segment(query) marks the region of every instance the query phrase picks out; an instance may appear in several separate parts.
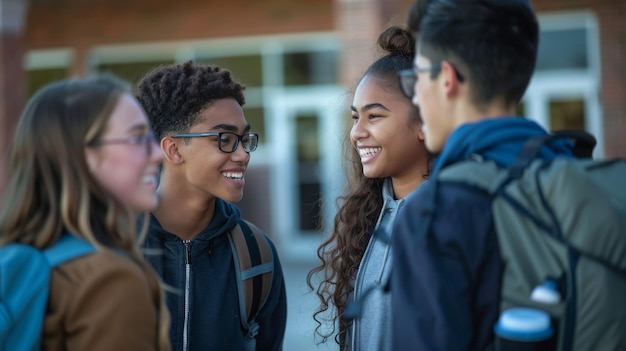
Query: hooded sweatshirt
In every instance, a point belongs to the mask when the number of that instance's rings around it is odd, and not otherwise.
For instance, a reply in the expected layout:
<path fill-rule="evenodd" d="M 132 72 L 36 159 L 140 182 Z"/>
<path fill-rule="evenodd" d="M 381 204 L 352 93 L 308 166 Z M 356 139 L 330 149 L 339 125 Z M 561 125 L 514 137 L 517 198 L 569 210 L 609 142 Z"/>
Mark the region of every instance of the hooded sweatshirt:
<path fill-rule="evenodd" d="M 392 337 L 391 294 L 385 289 L 391 273 L 392 253 L 390 244 L 393 222 L 404 201 L 403 199 L 395 199 L 391 179 L 385 179 L 382 190 L 383 204 L 377 223 L 374 230 L 377 234 L 371 236 L 370 240 L 359 266 L 354 284 L 354 289 L 351 295 L 351 301 L 361 305 L 361 314 L 353 320 L 347 331 L 347 350 L 354 351 L 379 351 L 392 350 Z"/>
<path fill-rule="evenodd" d="M 227 234 L 236 226 L 240 218 L 240 212 L 235 206 L 217 198 L 214 216 L 210 224 L 192 240 L 182 240 L 177 236 L 165 230 L 155 217 L 151 215 L 149 232 L 144 245 L 146 257 L 164 282 L 168 290 L 166 300 L 171 316 L 170 338 L 173 350 L 229 350 L 245 350 L 246 339 L 244 331 L 241 326 L 238 299 L 236 273 L 232 253 Z M 274 259 L 274 272 L 271 291 L 265 304 L 256 318 L 260 328 L 256 337 L 256 350 L 282 350 L 282 346 L 286 321 L 286 294 L 282 269 L 274 246 L 271 242 Z"/>

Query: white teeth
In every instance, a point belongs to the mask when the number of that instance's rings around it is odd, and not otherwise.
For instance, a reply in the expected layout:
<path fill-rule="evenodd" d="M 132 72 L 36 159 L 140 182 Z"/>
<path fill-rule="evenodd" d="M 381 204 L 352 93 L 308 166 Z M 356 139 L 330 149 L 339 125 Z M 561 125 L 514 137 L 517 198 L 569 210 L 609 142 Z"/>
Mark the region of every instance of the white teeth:
<path fill-rule="evenodd" d="M 363 148 L 359 149 L 359 153 L 361 157 L 366 157 L 375 154 L 381 150 L 380 146 L 376 148 Z"/>
<path fill-rule="evenodd" d="M 230 179 L 234 179 L 239 180 L 243 178 L 243 172 L 223 172 L 222 175 Z"/>

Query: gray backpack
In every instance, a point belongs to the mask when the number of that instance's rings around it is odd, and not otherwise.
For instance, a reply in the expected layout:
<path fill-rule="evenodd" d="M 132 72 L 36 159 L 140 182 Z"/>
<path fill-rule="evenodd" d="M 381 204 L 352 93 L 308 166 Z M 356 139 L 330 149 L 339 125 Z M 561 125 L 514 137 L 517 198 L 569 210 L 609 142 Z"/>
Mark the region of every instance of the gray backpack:
<path fill-rule="evenodd" d="M 437 181 L 461 183 L 486 190 L 491 196 L 495 228 L 504 265 L 504 272 L 501 290 L 501 311 L 511 307 L 532 307 L 542 309 L 550 314 L 556 331 L 553 342 L 556 350 L 626 350 L 626 160 L 557 159 L 550 161 L 543 161 L 535 158 L 542 144 L 559 136 L 549 135 L 529 140 L 514 165 L 509 168 L 501 168 L 491 161 L 470 160 L 452 165 L 441 170 Z M 532 289 L 547 281 L 555 283 L 561 296 L 560 302 L 552 304 L 536 302 L 530 298 Z"/>

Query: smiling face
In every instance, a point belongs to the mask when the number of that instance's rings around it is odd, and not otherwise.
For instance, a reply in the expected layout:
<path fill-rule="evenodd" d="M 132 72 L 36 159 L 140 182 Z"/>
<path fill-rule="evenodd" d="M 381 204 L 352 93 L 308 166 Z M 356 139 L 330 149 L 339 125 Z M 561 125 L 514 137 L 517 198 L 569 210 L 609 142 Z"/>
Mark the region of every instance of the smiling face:
<path fill-rule="evenodd" d="M 400 179 L 415 177 L 422 180 L 423 175 L 423 162 L 426 156 L 421 128 L 415 108 L 407 98 L 403 96 L 398 87 L 397 91 L 392 91 L 384 85 L 381 78 L 367 75 L 363 78 L 357 87 L 352 106 L 353 124 L 350 134 L 352 144 L 359 153 L 365 177 L 378 178 L 390 177 Z"/>
<path fill-rule="evenodd" d="M 109 191 L 121 202 L 127 205 L 135 211 L 140 212 L 153 210 L 158 205 L 158 199 L 155 192 L 157 184 L 158 166 L 164 157 L 161 150 L 152 138 L 146 143 L 133 143 L 132 140 L 145 140 L 140 138 L 151 132 L 148 120 L 143 110 L 134 97 L 128 94 L 123 94 L 118 100 L 114 109 L 107 123 L 104 133 L 99 139 L 102 143 L 98 146 L 86 148 L 85 152 L 89 169 L 98 182 Z M 112 143 L 106 141 L 117 141 Z"/>
<path fill-rule="evenodd" d="M 217 136 L 192 138 L 186 141 L 182 138 L 174 138 L 182 161 L 180 169 L 188 184 L 189 191 L 195 193 L 199 192 L 210 198 L 220 198 L 229 202 L 237 202 L 241 200 L 245 183 L 245 173 L 251 155 L 245 152 L 241 142 L 233 153 L 226 153 L 219 150 Z M 228 98 L 217 100 L 201 111 L 199 122 L 190 129 L 188 133 L 213 132 L 232 132 L 239 135 L 248 132 L 250 128 L 244 116 L 243 110 L 236 100 Z"/>

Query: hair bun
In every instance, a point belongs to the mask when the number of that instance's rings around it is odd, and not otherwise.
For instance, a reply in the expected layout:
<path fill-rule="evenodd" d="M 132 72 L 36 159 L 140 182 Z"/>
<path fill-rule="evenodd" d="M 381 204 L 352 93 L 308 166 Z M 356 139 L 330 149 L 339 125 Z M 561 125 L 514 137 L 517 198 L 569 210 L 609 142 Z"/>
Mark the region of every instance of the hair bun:
<path fill-rule="evenodd" d="M 395 26 L 393 26 L 388 28 L 380 34 L 377 42 L 380 47 L 391 55 L 408 56 L 412 58 L 415 54 L 415 39 L 410 32 L 402 28 Z"/>

